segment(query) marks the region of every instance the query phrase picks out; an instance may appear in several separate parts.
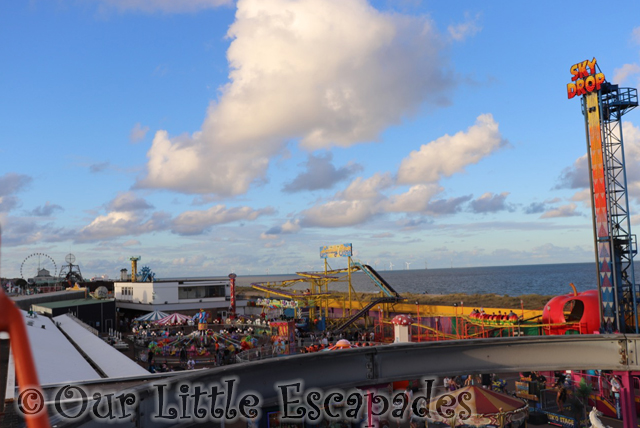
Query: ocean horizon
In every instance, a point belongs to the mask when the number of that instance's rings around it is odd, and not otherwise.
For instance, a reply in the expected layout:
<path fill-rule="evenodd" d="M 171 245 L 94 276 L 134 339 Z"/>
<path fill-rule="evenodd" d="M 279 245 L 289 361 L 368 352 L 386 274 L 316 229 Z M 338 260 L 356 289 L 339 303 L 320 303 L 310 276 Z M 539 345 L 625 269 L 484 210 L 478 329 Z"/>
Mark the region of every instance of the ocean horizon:
<path fill-rule="evenodd" d="M 573 283 L 579 292 L 597 288 L 597 277 L 595 261 L 591 263 L 573 263 L 482 267 L 462 267 L 427 269 L 391 270 L 376 270 L 398 293 L 433 294 L 452 294 L 456 293 L 475 294 L 493 294 L 515 296 L 530 294 L 553 295 L 565 294 L 572 291 L 570 284 Z M 269 275 L 237 275 L 236 285 L 250 287 L 252 283 L 277 282 L 298 278 L 296 274 L 271 274 Z M 367 275 L 361 272 L 352 274 L 352 285 L 357 292 L 375 292 L 379 290 Z M 347 291 L 346 274 L 339 274 L 344 280 L 333 282 L 330 286 L 330 290 Z M 303 289 L 308 288 L 307 282 L 289 286 L 293 289 Z"/>

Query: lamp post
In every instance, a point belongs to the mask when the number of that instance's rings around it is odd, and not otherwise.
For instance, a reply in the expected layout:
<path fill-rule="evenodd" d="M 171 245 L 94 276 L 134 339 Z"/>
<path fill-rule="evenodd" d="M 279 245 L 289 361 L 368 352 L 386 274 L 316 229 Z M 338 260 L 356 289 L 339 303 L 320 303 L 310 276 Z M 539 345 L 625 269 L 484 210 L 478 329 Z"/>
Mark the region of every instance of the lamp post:
<path fill-rule="evenodd" d="M 464 326 L 463 331 L 464 334 L 463 337 L 466 337 L 467 332 L 466 327 L 467 324 L 465 319 L 464 318 L 464 303 L 462 300 L 460 303 L 461 308 L 461 312 L 462 322 Z"/>
<path fill-rule="evenodd" d="M 419 303 L 416 299 L 415 303 L 417 312 L 417 320 L 416 324 L 421 324 L 420 323 L 420 308 Z M 421 342 L 420 331 L 420 329 L 419 325 L 416 326 L 416 327 L 418 335 L 418 342 Z"/>
<path fill-rule="evenodd" d="M 455 322 L 456 338 L 459 338 L 458 321 L 458 314 L 457 309 L 458 305 L 459 304 L 455 303 L 453 305 L 455 309 Z"/>

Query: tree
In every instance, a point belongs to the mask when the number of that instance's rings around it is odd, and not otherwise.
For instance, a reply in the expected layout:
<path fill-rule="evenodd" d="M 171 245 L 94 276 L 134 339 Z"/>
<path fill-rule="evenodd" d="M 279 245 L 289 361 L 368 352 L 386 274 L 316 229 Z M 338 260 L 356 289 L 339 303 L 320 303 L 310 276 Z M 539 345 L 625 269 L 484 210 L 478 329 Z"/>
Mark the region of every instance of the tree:
<path fill-rule="evenodd" d="M 582 378 L 579 383 L 578 387 L 575 390 L 575 395 L 580 401 L 583 412 L 583 420 L 586 420 L 587 416 L 587 412 L 588 400 L 593 390 L 592 386 L 588 383 L 585 378 Z"/>

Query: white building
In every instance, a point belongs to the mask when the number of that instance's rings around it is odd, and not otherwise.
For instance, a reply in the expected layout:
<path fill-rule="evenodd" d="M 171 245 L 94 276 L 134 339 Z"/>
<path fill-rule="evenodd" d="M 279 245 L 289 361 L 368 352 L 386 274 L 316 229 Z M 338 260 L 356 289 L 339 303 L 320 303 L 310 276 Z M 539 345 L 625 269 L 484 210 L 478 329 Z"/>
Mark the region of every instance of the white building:
<path fill-rule="evenodd" d="M 150 312 L 156 310 L 165 312 L 170 311 L 182 311 L 187 312 L 202 309 L 208 310 L 214 318 L 226 316 L 230 303 L 230 280 L 226 277 L 219 277 L 215 278 L 195 279 L 156 279 L 151 282 L 114 282 L 114 295 L 117 307 L 120 311 L 127 310 L 133 310 Z"/>

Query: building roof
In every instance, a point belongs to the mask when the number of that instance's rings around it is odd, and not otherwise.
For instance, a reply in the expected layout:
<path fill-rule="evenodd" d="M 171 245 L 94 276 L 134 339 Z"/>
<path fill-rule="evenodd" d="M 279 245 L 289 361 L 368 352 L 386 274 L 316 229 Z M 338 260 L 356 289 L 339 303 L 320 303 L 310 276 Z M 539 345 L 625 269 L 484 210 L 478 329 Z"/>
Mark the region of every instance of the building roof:
<path fill-rule="evenodd" d="M 40 384 L 54 384 L 68 382 L 75 382 L 96 379 L 102 378 L 91 366 L 80 353 L 67 339 L 64 335 L 49 318 L 43 316 L 29 317 L 27 312 L 21 311 L 23 316 Z"/>
<path fill-rule="evenodd" d="M 53 318 L 61 328 L 108 377 L 123 377 L 130 376 L 147 375 L 149 372 L 140 366 L 125 355 L 86 329 L 80 324 L 70 317 L 66 315 L 61 315 Z"/>
<path fill-rule="evenodd" d="M 77 299 L 58 301 L 38 303 L 33 305 L 34 307 L 39 306 L 48 308 L 52 309 L 57 308 L 72 306 L 78 306 L 95 304 L 107 302 L 113 302 L 115 299 L 99 299 L 87 298 L 85 299 Z"/>

